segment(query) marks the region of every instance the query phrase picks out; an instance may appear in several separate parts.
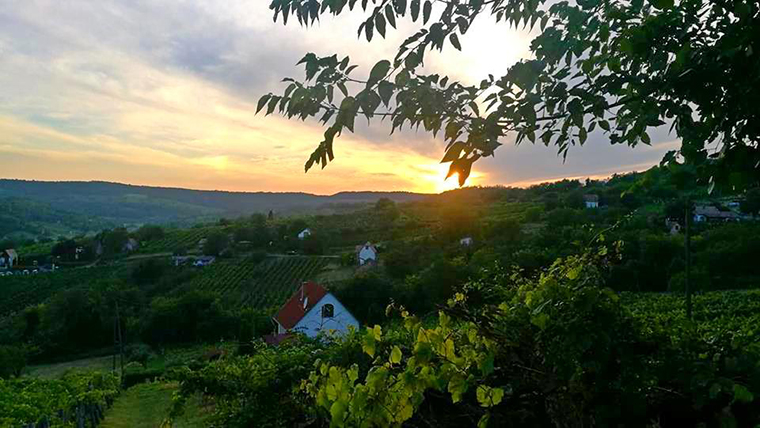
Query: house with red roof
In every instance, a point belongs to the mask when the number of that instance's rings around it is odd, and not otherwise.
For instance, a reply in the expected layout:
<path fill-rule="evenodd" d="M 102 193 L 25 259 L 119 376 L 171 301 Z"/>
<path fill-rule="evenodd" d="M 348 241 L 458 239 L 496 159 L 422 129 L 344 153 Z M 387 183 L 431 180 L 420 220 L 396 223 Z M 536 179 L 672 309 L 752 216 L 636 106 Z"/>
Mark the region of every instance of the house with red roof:
<path fill-rule="evenodd" d="M 378 252 L 376 247 L 369 242 L 368 242 L 363 245 L 356 245 L 356 255 L 360 267 L 368 263 L 377 263 L 378 256 Z"/>
<path fill-rule="evenodd" d="M 319 284 L 310 281 L 303 284 L 280 309 L 273 318 L 277 326 L 277 335 L 284 335 L 290 332 L 300 332 L 309 337 L 316 337 L 319 333 L 334 334 L 345 334 L 351 325 L 358 330 L 359 321 L 339 302 L 335 296 Z"/>

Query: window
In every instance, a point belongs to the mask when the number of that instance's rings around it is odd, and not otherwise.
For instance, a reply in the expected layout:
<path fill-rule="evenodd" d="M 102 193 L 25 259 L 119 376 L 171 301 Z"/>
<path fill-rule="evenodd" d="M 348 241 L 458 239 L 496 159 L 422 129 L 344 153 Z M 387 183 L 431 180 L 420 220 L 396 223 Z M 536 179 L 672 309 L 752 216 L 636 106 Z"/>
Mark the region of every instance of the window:
<path fill-rule="evenodd" d="M 334 306 L 331 304 L 325 304 L 322 308 L 322 318 L 333 318 L 334 316 Z"/>

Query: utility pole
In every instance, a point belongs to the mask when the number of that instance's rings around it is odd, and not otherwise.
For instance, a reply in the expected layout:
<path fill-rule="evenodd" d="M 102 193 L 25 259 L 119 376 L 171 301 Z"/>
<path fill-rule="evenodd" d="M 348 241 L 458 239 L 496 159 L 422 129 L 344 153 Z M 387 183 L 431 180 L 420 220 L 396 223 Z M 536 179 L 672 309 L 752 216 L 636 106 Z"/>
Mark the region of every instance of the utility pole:
<path fill-rule="evenodd" d="M 692 298 L 690 284 L 690 270 L 691 266 L 690 253 L 690 230 L 689 223 L 690 225 L 691 204 L 690 200 L 687 196 L 684 210 L 685 212 L 685 282 L 686 304 L 686 311 L 687 319 L 692 320 Z"/>
<path fill-rule="evenodd" d="M 116 326 L 118 341 L 118 349 L 120 357 L 120 375 L 123 382 L 124 366 L 124 353 L 123 340 L 121 330 L 120 314 L 118 300 L 116 302 Z M 114 366 L 115 364 L 115 354 L 114 356 Z"/>

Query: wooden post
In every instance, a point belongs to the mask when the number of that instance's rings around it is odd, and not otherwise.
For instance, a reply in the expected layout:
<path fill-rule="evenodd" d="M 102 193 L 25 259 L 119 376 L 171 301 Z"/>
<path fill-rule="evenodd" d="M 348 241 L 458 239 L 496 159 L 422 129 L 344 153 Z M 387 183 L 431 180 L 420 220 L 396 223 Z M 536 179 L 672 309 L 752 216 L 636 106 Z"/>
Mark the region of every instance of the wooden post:
<path fill-rule="evenodd" d="M 116 323 L 117 330 L 119 351 L 120 357 L 120 374 L 121 380 L 123 383 L 124 375 L 124 352 L 123 339 L 121 329 L 120 314 L 118 300 L 116 302 L 116 319 L 117 325 Z"/>
<path fill-rule="evenodd" d="M 686 304 L 686 311 L 687 319 L 692 320 L 692 298 L 690 284 L 690 270 L 691 266 L 690 255 L 690 222 L 691 206 L 690 199 L 687 197 L 685 207 L 685 282 Z"/>

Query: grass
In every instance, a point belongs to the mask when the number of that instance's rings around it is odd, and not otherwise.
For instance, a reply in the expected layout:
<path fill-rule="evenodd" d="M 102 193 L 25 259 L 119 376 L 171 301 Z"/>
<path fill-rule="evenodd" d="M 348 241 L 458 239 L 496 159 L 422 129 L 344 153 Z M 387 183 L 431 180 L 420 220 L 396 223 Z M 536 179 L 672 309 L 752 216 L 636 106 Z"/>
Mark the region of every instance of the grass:
<path fill-rule="evenodd" d="M 54 379 L 62 377 L 65 373 L 71 370 L 80 371 L 96 371 L 107 372 L 111 370 L 113 360 L 112 356 L 88 358 L 60 363 L 29 366 L 26 374 L 29 376 L 50 379 Z"/>
<path fill-rule="evenodd" d="M 145 383 L 137 385 L 123 392 L 115 402 L 111 408 L 106 411 L 105 418 L 99 428 L 156 428 L 160 427 L 171 411 L 173 393 L 178 389 L 178 383 Z M 197 397 L 187 403 L 183 414 L 175 420 L 172 426 L 179 428 L 207 427 L 210 414 L 209 409 L 202 406 L 201 398 Z"/>

